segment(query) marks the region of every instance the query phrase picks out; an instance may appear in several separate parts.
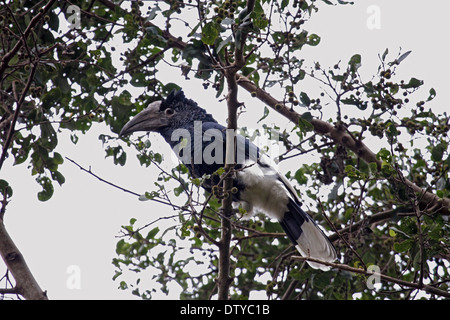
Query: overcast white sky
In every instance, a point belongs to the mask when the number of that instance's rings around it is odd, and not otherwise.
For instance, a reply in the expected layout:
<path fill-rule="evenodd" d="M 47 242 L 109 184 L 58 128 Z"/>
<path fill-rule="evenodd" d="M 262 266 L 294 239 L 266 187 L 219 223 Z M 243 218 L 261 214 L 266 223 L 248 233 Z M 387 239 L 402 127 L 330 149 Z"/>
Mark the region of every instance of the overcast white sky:
<path fill-rule="evenodd" d="M 134 299 L 130 291 L 117 290 L 118 283 L 111 280 L 115 270 L 110 261 L 115 257 L 115 246 L 121 225 L 127 224 L 132 217 L 143 223 L 153 220 L 156 216 L 172 214 L 167 207 L 151 202 L 139 202 L 134 196 L 122 192 L 96 180 L 67 161 L 60 168 L 67 181 L 61 188 L 55 184 L 55 193 L 49 202 L 39 202 L 36 195 L 40 188 L 25 165 L 14 167 L 10 158 L 5 164 L 1 173 L 1 178 L 9 181 L 15 191 L 5 216 L 6 227 L 19 248 L 40 285 L 51 299 Z M 429 88 L 436 88 L 437 96 L 428 106 L 439 112 L 449 109 L 447 100 L 449 95 L 450 49 L 446 35 L 450 29 L 450 2 L 442 0 L 429 1 L 409 0 L 376 0 L 372 1 L 359 1 L 354 5 L 332 7 L 319 3 L 320 11 L 306 24 L 306 29 L 321 36 L 321 42 L 319 46 L 301 51 L 308 62 L 320 61 L 322 66 L 331 66 L 341 59 L 345 64 L 354 53 L 362 54 L 362 72 L 370 75 L 374 73 L 378 65 L 378 55 L 388 48 L 395 56 L 401 47 L 405 51 L 412 50 L 412 54 L 401 65 L 398 72 L 406 78 L 413 76 L 426 81 L 422 93 L 427 97 Z M 74 146 L 66 133 L 59 137 L 58 152 L 93 170 L 98 175 L 119 185 L 140 193 L 153 190 L 153 182 L 157 172 L 154 168 L 141 168 L 129 149 L 128 159 L 126 167 L 115 166 L 110 159 L 105 159 L 105 152 L 97 135 L 104 133 L 109 134 L 109 129 L 97 125 Z M 165 75 L 184 88 L 186 95 L 195 100 L 223 123 L 225 118 L 223 103 L 218 102 L 212 89 L 205 92 L 198 81 L 187 82 L 172 70 Z M 248 113 L 239 121 L 249 128 L 258 128 L 257 120 L 261 117 L 263 105 L 258 100 L 248 100 L 247 107 Z M 155 149 L 170 159 L 170 150 L 160 138 L 152 134 L 151 139 Z M 80 288 L 72 288 L 66 284 L 74 270 L 80 274 Z M 377 21 L 372 18 L 379 11 L 379 28 L 371 29 Z M 273 119 L 282 127 L 288 121 L 278 117 Z M 241 92 L 240 100 L 247 100 L 248 94 Z M 4 264 L 0 262 L 0 274 L 4 275 Z M 305 88 L 301 91 L 307 92 L 314 88 Z M 177 292 L 169 297 L 177 299 Z M 279 170 L 284 172 L 283 164 Z M 158 299 L 165 295 L 156 295 Z"/>

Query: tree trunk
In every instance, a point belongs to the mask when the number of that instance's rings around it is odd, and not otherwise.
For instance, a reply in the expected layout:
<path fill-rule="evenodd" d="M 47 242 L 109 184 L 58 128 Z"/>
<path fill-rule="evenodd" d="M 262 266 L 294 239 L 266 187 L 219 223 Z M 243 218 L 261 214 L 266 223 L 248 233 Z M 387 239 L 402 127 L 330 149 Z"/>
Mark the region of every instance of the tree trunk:
<path fill-rule="evenodd" d="M 46 293 L 42 290 L 33 276 L 25 261 L 23 256 L 20 252 L 7 232 L 2 219 L 0 219 L 0 254 L 8 269 L 14 277 L 16 284 L 14 289 L 9 291 L 8 293 L 16 293 L 28 300 L 48 300 Z"/>

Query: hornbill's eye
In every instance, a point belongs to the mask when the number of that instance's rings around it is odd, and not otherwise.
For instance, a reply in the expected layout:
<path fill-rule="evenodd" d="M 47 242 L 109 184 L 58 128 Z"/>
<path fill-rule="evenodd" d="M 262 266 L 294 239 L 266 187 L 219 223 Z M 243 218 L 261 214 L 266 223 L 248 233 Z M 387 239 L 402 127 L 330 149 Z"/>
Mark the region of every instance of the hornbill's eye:
<path fill-rule="evenodd" d="M 168 116 L 172 116 L 175 112 L 173 109 L 169 108 L 168 107 L 165 111 L 165 114 Z"/>

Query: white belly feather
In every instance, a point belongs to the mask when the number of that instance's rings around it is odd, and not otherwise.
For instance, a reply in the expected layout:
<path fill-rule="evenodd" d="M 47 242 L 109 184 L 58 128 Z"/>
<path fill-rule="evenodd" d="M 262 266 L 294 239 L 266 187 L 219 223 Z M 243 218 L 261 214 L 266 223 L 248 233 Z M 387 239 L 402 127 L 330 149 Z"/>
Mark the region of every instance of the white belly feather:
<path fill-rule="evenodd" d="M 247 162 L 243 167 L 243 169 L 237 173 L 237 178 L 246 186 L 240 195 L 241 200 L 240 204 L 250 215 L 255 213 L 255 211 L 261 211 L 277 219 L 281 219 L 286 211 L 289 197 L 289 194 L 283 183 L 279 179 L 279 174 L 271 167 L 266 167 L 260 166 L 251 162 Z"/>

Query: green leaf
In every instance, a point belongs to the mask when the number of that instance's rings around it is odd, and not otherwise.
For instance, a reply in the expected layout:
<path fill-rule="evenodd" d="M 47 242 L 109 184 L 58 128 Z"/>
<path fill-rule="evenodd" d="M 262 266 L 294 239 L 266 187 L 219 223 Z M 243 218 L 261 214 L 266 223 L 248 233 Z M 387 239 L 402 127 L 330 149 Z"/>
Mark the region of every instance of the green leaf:
<path fill-rule="evenodd" d="M 383 63 L 384 62 L 386 57 L 389 52 L 388 48 L 387 47 L 383 54 L 381 60 L 382 58 Z"/>
<path fill-rule="evenodd" d="M 119 99 L 119 103 L 125 106 L 130 106 L 132 105 L 131 98 L 131 93 L 129 91 L 125 90 L 120 94 Z"/>
<path fill-rule="evenodd" d="M 55 131 L 53 128 L 52 124 L 48 122 L 40 124 L 41 134 L 41 138 L 42 146 L 50 150 L 53 150 L 56 146 L 58 142 L 57 136 Z"/>
<path fill-rule="evenodd" d="M 154 238 L 159 231 L 160 231 L 159 227 L 156 227 L 154 228 L 148 232 L 147 236 L 146 237 L 147 240 L 154 239 Z"/>
<path fill-rule="evenodd" d="M 378 166 L 376 162 L 373 162 L 369 163 L 369 171 L 372 175 L 376 174 L 378 170 Z"/>
<path fill-rule="evenodd" d="M 395 62 L 397 64 L 399 64 L 410 55 L 411 51 L 408 51 L 406 52 L 399 57 Z"/>
<path fill-rule="evenodd" d="M 205 54 L 205 44 L 200 40 L 193 39 L 182 51 L 182 58 L 185 59 L 188 64 L 192 64 L 193 57 L 197 59 L 201 62 L 198 67 L 199 69 L 203 68 L 205 69 L 210 68 L 211 64 L 211 60 L 209 56 Z M 212 72 L 205 72 L 205 71 L 200 74 L 204 79 L 208 79 L 211 73 Z M 199 77 L 198 72 L 195 77 Z"/>
<path fill-rule="evenodd" d="M 268 25 L 269 21 L 268 20 L 264 14 L 264 10 L 258 0 L 257 2 L 256 0 L 254 10 L 251 15 L 253 23 L 253 26 L 258 29 L 265 29 Z"/>
<path fill-rule="evenodd" d="M 299 127 L 302 132 L 308 132 L 313 131 L 314 128 L 312 124 L 311 125 L 312 116 L 310 112 L 304 112 L 299 119 Z"/>
<path fill-rule="evenodd" d="M 259 1 L 255 1 L 254 7 L 253 10 L 254 13 L 259 14 L 259 15 L 264 13 L 264 10 L 261 4 L 261 1 L 257 0 Z"/>
<path fill-rule="evenodd" d="M 310 123 L 311 123 L 311 122 L 313 118 L 312 114 L 309 112 L 305 112 L 301 115 L 301 119 L 302 119 Z"/>
<path fill-rule="evenodd" d="M 308 106 L 311 104 L 311 100 L 308 95 L 304 92 L 301 92 L 299 97 L 301 102 L 305 105 Z"/>
<path fill-rule="evenodd" d="M 180 90 L 181 88 L 180 86 L 175 83 L 169 82 L 170 83 L 166 83 L 163 87 L 163 92 L 167 95 L 169 95 L 171 91 L 176 90 Z"/>
<path fill-rule="evenodd" d="M 395 251 L 399 253 L 404 252 L 408 250 L 412 247 L 412 241 L 410 240 L 406 240 L 400 243 L 394 243 L 393 247 Z"/>
<path fill-rule="evenodd" d="M 59 88 L 63 94 L 64 94 L 68 93 L 71 89 L 71 87 L 68 82 L 67 78 L 60 76 L 62 77 L 58 77 L 53 81 L 55 82 L 55 86 Z"/>
<path fill-rule="evenodd" d="M 128 287 L 127 283 L 125 281 L 121 281 L 119 285 L 119 288 L 122 290 L 126 290 Z"/>
<path fill-rule="evenodd" d="M 360 171 L 352 165 L 346 165 L 344 169 L 344 171 L 350 179 L 351 178 L 358 179 L 362 179 L 366 177 L 366 176 L 364 173 Z"/>
<path fill-rule="evenodd" d="M 256 122 L 258 123 L 265 119 L 269 114 L 269 110 L 265 105 L 264 109 L 264 113 L 263 116 Z"/>
<path fill-rule="evenodd" d="M 303 185 L 307 183 L 308 181 L 308 179 L 306 175 L 305 176 L 305 171 L 302 167 L 295 172 L 294 179 L 301 185 Z"/>
<path fill-rule="evenodd" d="M 341 99 L 341 102 L 347 105 L 353 105 L 357 107 L 358 109 L 363 110 L 367 109 L 368 104 L 367 101 L 362 101 L 354 96 L 355 95 L 351 95 L 349 98 Z"/>
<path fill-rule="evenodd" d="M 423 81 L 416 78 L 412 77 L 407 84 L 405 84 L 401 85 L 401 88 L 405 89 L 416 88 L 420 87 L 423 83 Z"/>
<path fill-rule="evenodd" d="M 395 168 L 392 166 L 385 162 L 384 161 L 381 167 L 381 174 L 386 178 L 388 178 L 395 174 Z"/>
<path fill-rule="evenodd" d="M 59 185 L 62 185 L 65 181 L 65 177 L 58 171 L 52 171 L 51 174 L 53 180 L 57 181 Z"/>
<path fill-rule="evenodd" d="M 73 144 L 76 144 L 77 143 L 79 139 L 77 135 L 75 134 L 71 134 L 70 139 L 71 140 Z"/>
<path fill-rule="evenodd" d="M 203 43 L 209 45 L 213 45 L 219 34 L 219 26 L 217 23 L 213 22 L 208 22 L 202 29 L 202 35 L 201 39 Z"/>
<path fill-rule="evenodd" d="M 42 95 L 42 107 L 47 110 L 54 106 L 62 97 L 62 93 L 60 88 L 56 86 L 47 92 Z"/>
<path fill-rule="evenodd" d="M 223 167 L 221 167 L 215 171 L 214 174 L 216 174 L 220 176 L 223 174 L 224 174 L 225 170 Z"/>
<path fill-rule="evenodd" d="M 54 190 L 53 186 L 50 179 L 47 177 L 38 177 L 36 180 L 41 186 L 43 189 L 42 191 L 38 192 L 37 196 L 40 201 L 46 201 L 50 199 L 52 197 Z"/>
<path fill-rule="evenodd" d="M 320 43 L 321 37 L 316 34 L 312 34 L 308 36 L 307 44 L 312 46 L 316 46 Z"/>
<path fill-rule="evenodd" d="M 311 123 L 312 116 L 310 112 L 306 112 L 300 116 L 298 124 L 299 131 L 297 131 L 297 135 L 302 139 L 303 139 L 305 133 L 313 131 L 314 128 L 312 124 Z"/>
<path fill-rule="evenodd" d="M 393 138 L 397 137 L 399 133 L 396 126 L 393 122 L 388 122 L 386 126 L 386 133 L 388 137 Z"/>
<path fill-rule="evenodd" d="M 427 101 L 430 101 L 434 99 L 436 95 L 436 92 L 434 88 L 431 88 L 429 91 L 429 98 L 428 96 Z"/>
<path fill-rule="evenodd" d="M 113 157 L 113 160 L 115 165 L 120 164 L 118 165 L 124 166 L 126 162 L 127 158 L 126 154 L 122 147 L 120 146 L 114 147 L 110 147 L 108 146 L 105 151 L 106 151 L 106 155 L 105 158 L 111 156 Z"/>
<path fill-rule="evenodd" d="M 447 150 L 447 144 L 442 142 L 432 148 L 431 155 L 432 160 L 436 161 L 437 162 L 442 160 L 444 152 Z"/>
<path fill-rule="evenodd" d="M 56 164 L 57 163 L 58 165 L 63 164 L 64 160 L 61 155 L 62 154 L 57 153 L 59 152 L 54 152 L 54 156 L 53 158 Z"/>
<path fill-rule="evenodd" d="M 126 251 L 124 250 L 127 244 L 124 239 L 122 239 L 118 241 L 116 245 L 116 253 L 118 254 L 122 254 Z"/>
<path fill-rule="evenodd" d="M 384 148 L 382 148 L 377 154 L 376 156 L 378 160 L 384 160 L 388 162 L 390 162 L 391 158 L 391 154 L 390 151 Z"/>
<path fill-rule="evenodd" d="M 390 237 L 396 237 L 397 233 L 392 229 L 389 229 L 389 233 Z"/>
<path fill-rule="evenodd" d="M 151 191 L 153 192 L 145 192 L 145 194 L 138 197 L 140 198 L 137 198 L 141 201 L 145 201 L 155 199 L 153 198 L 159 197 L 159 193 L 155 191 Z"/>
<path fill-rule="evenodd" d="M 132 75 L 132 79 L 130 80 L 130 84 L 136 87 L 146 87 L 148 86 L 148 82 L 146 79 L 146 75 L 143 73 L 135 73 Z"/>
<path fill-rule="evenodd" d="M 178 197 L 181 194 L 185 191 L 185 189 L 183 185 L 179 185 L 179 186 L 174 188 L 174 195 Z"/>
<path fill-rule="evenodd" d="M 361 56 L 360 54 L 356 54 L 352 56 L 349 62 L 350 70 L 352 72 L 356 72 L 357 70 L 361 65 Z"/>
<path fill-rule="evenodd" d="M 118 277 L 122 275 L 122 272 L 116 271 L 114 276 L 113 276 L 112 280 L 116 280 Z"/>
<path fill-rule="evenodd" d="M 13 193 L 13 191 L 9 184 L 6 180 L 0 179 L 0 194 L 6 195 L 7 197 L 11 197 Z"/>

